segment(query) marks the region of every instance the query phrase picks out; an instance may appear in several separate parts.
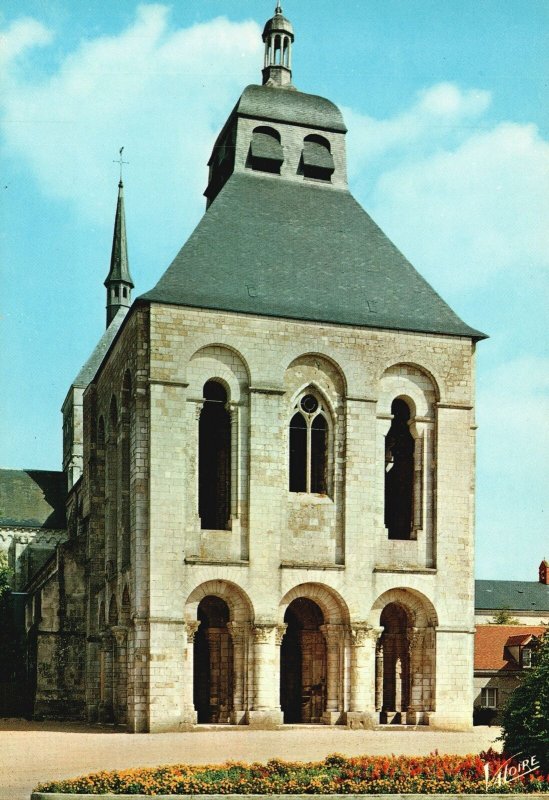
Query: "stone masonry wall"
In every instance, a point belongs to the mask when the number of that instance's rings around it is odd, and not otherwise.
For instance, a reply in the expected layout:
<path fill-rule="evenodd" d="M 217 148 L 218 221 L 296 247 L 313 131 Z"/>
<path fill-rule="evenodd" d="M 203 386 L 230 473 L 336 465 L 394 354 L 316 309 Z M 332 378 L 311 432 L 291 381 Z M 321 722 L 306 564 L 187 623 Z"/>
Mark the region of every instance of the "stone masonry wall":
<path fill-rule="evenodd" d="M 155 305 L 151 306 L 149 395 L 150 401 L 150 629 L 155 646 L 150 667 L 150 729 L 164 729 L 186 724 L 192 659 L 187 652 L 194 633 L 188 633 L 185 659 L 178 629 L 188 617 L 185 607 L 190 595 L 212 579 L 251 606 L 246 624 L 261 626 L 261 635 L 247 637 L 249 653 L 246 687 L 251 712 L 277 714 L 279 691 L 262 688 L 262 659 L 271 659 L 269 648 L 277 646 L 276 625 L 283 621 L 282 597 L 302 585 L 304 596 L 320 587 L 339 607 L 343 653 L 338 680 L 345 688 L 341 712 L 367 711 L 357 706 L 374 703 L 374 651 L 360 631 L 378 626 L 383 598 L 398 590 L 417 628 L 426 628 L 420 639 L 433 642 L 415 660 L 416 670 L 426 669 L 426 689 L 414 688 L 414 697 L 424 697 L 423 721 L 462 729 L 470 724 L 472 703 L 473 549 L 472 519 L 474 480 L 473 350 L 468 339 L 240 316 L 216 312 Z M 201 381 L 218 378 L 228 387 L 239 444 L 233 465 L 239 480 L 233 529 L 208 533 L 200 530 L 196 504 L 197 392 Z M 383 447 L 391 401 L 398 396 L 409 398 L 414 409 L 414 424 L 423 443 L 422 514 L 415 541 L 389 541 L 383 523 Z M 288 422 L 293 394 L 309 384 L 329 399 L 333 412 L 332 441 L 335 479 L 333 496 L 309 503 L 297 513 L 288 489 Z M 372 688 L 365 691 L 353 684 L 359 674 Z M 193 374 L 200 353 L 204 354 L 198 376 Z M 325 622 L 331 613 L 326 599 L 323 608 Z"/>

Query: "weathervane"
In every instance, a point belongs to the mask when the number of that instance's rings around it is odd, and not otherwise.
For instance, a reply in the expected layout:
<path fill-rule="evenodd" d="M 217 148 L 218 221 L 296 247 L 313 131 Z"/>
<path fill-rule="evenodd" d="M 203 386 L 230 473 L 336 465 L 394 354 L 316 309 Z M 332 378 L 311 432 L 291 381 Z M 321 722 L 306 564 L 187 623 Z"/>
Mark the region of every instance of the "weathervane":
<path fill-rule="evenodd" d="M 123 158 L 123 154 L 124 146 L 122 146 L 119 151 L 119 159 L 115 160 L 113 160 L 113 163 L 118 163 L 120 168 L 120 181 L 122 184 L 122 172 L 123 166 L 124 164 L 128 164 L 131 162 L 124 161 Z"/>

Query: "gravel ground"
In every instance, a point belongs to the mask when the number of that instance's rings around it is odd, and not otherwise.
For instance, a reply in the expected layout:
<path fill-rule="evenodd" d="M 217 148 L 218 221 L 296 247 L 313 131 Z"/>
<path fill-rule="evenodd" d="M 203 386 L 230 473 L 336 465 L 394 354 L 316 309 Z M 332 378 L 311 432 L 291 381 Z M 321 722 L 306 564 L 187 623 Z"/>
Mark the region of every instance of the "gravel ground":
<path fill-rule="evenodd" d="M 43 723 L 4 719 L 0 721 L 0 800 L 29 800 L 31 790 L 41 781 L 72 777 L 103 769 L 114 769 L 174 763 L 217 763 L 228 760 L 265 761 L 272 757 L 290 760 L 318 760 L 333 752 L 349 755 L 374 754 L 428 754 L 437 749 L 440 753 L 459 754 L 475 753 L 492 746 L 499 750 L 499 744 L 494 741 L 499 734 L 499 728 L 477 727 L 470 733 L 455 733 L 414 730 L 354 731 L 344 728 L 316 726 L 297 726 L 275 731 L 253 731 L 244 728 L 219 730 L 201 729 L 195 732 L 133 735 L 93 726 L 47 722 Z"/>

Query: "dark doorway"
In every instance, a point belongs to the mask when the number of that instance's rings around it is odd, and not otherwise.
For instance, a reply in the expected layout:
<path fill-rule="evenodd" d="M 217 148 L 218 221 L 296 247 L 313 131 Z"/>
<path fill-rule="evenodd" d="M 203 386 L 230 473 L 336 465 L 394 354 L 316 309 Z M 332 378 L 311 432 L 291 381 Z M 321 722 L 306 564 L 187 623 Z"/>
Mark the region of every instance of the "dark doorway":
<path fill-rule="evenodd" d="M 227 394 L 223 386 L 215 381 L 208 381 L 203 387 L 204 403 L 199 420 L 199 512 L 202 529 L 227 530 L 230 513 L 231 428 L 229 412 L 226 407 L 227 401 Z"/>
<path fill-rule="evenodd" d="M 227 626 L 230 616 L 228 605 L 221 599 L 214 596 L 207 596 L 200 603 L 198 609 L 198 617 L 200 624 L 194 640 L 194 701 L 198 723 L 228 723 L 233 705 L 233 645 Z"/>
<path fill-rule="evenodd" d="M 409 428 L 410 410 L 405 401 L 397 399 L 392 402 L 391 410 L 393 420 L 385 441 L 385 461 L 386 465 L 385 482 L 385 525 L 388 531 L 389 539 L 397 539 L 404 540 L 412 538 L 413 503 L 414 453 L 415 443 Z"/>
<path fill-rule="evenodd" d="M 390 603 L 384 608 L 380 618 L 380 622 L 384 629 L 381 639 L 383 664 L 383 674 L 382 712 L 397 715 L 391 717 L 391 721 L 401 722 L 401 716 L 408 708 L 410 700 L 410 665 L 408 641 L 408 617 L 405 609 L 397 603 Z"/>
<path fill-rule="evenodd" d="M 281 685 L 280 689 L 281 703 L 285 723 L 309 723 L 320 722 L 326 705 L 326 643 L 320 627 L 324 621 L 322 612 L 317 604 L 306 598 L 297 598 L 289 605 L 284 618 L 287 628 L 281 644 Z"/>

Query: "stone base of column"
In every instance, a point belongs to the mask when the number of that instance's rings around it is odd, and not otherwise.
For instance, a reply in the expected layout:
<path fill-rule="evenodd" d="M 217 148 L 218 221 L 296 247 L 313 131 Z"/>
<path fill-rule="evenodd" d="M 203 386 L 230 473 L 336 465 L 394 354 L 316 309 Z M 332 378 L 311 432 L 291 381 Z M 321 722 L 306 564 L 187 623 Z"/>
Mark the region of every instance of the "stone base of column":
<path fill-rule="evenodd" d="M 425 712 L 417 710 L 408 710 L 406 713 L 406 720 L 408 725 L 421 725 L 426 724 L 425 717 Z"/>
<path fill-rule="evenodd" d="M 472 717 L 471 713 L 464 712 L 460 713 L 430 712 L 424 712 L 425 721 L 424 723 L 436 730 L 461 731 L 469 731 L 473 729 Z"/>
<path fill-rule="evenodd" d="M 325 711 L 322 716 L 321 721 L 323 724 L 330 725 L 336 725 L 341 723 L 344 715 L 341 711 Z"/>
<path fill-rule="evenodd" d="M 374 712 L 353 712 L 349 711 L 344 714 L 344 721 L 347 726 L 352 729 L 356 729 L 373 730 L 378 724 L 378 715 Z"/>
<path fill-rule="evenodd" d="M 100 703 L 98 708 L 98 712 L 97 721 L 100 723 L 111 724 L 114 720 L 114 716 L 112 706 Z"/>
<path fill-rule="evenodd" d="M 380 724 L 387 725 L 403 725 L 407 724 L 407 712 L 396 711 L 392 710 L 384 710 L 380 712 Z"/>
<path fill-rule="evenodd" d="M 249 712 L 245 709 L 240 709 L 238 710 L 234 709 L 230 714 L 230 724 L 235 725 L 247 725 L 249 721 Z"/>
<path fill-rule="evenodd" d="M 98 703 L 96 703 L 87 705 L 86 717 L 89 724 L 94 723 L 98 721 Z"/>
<path fill-rule="evenodd" d="M 184 707 L 179 720 L 179 730 L 189 729 L 193 726 L 197 724 L 197 711 L 193 708 L 195 707 L 189 708 Z"/>
<path fill-rule="evenodd" d="M 248 723 L 251 728 L 262 729 L 273 729 L 283 724 L 283 715 L 282 711 L 273 709 L 268 710 L 254 710 L 248 712 Z"/>

